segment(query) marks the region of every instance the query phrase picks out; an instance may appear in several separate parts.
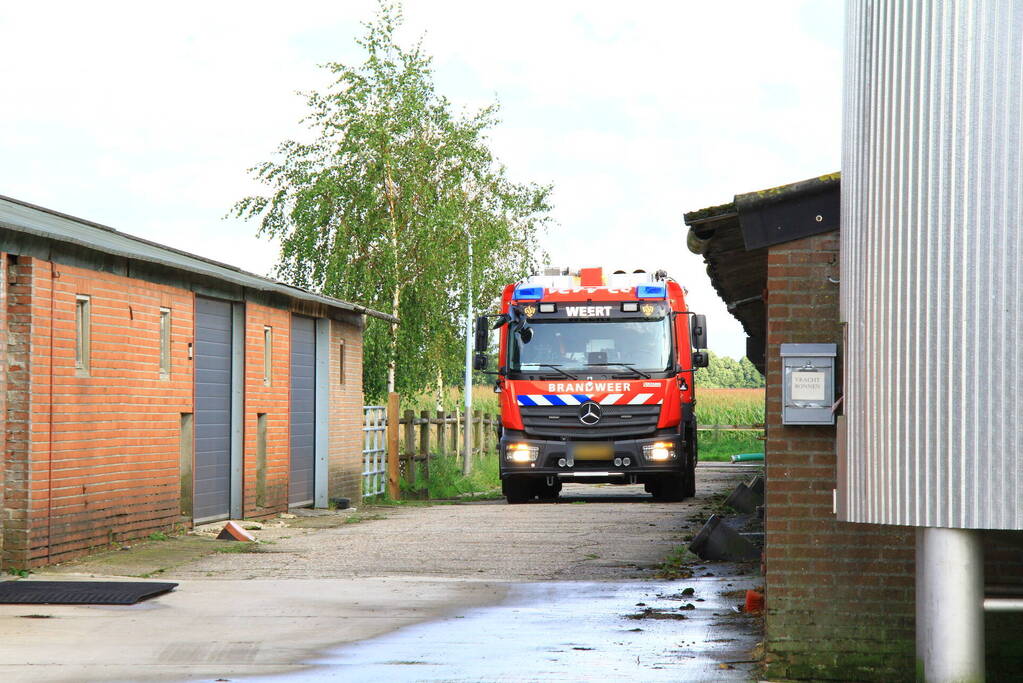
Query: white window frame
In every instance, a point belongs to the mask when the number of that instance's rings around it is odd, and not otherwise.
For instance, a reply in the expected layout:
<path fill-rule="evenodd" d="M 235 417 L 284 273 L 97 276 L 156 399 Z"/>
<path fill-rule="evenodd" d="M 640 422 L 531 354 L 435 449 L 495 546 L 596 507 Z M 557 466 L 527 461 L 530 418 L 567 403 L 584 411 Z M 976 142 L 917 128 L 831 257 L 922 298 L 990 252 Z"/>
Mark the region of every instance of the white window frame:
<path fill-rule="evenodd" d="M 169 379 L 171 375 L 172 364 L 171 361 L 171 340 L 172 318 L 171 308 L 161 307 L 159 310 L 159 337 L 160 355 L 159 362 L 161 379 Z"/>
<path fill-rule="evenodd" d="M 268 387 L 272 385 L 272 366 L 273 356 L 272 352 L 273 340 L 273 330 L 272 326 L 265 325 L 263 328 L 263 339 L 264 343 L 263 356 L 263 385 Z"/>
<path fill-rule="evenodd" d="M 78 376 L 89 376 L 91 367 L 91 296 L 78 294 L 75 300 L 75 368 Z"/>
<path fill-rule="evenodd" d="M 338 343 L 338 350 L 339 348 L 338 357 L 339 384 L 344 386 L 345 382 L 345 340 L 341 339 Z"/>

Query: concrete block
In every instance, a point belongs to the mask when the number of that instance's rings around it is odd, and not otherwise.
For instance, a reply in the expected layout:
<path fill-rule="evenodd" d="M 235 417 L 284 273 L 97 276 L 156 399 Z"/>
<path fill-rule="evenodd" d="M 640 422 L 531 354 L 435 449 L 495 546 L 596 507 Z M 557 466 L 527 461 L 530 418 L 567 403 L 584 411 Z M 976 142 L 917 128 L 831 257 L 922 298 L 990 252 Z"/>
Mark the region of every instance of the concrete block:
<path fill-rule="evenodd" d="M 724 524 L 722 518 L 713 514 L 689 545 L 689 549 L 703 559 L 708 560 L 743 561 L 755 561 L 760 559 L 761 551 L 737 532 Z"/>
<path fill-rule="evenodd" d="M 740 512 L 754 512 L 757 506 L 763 504 L 763 495 L 756 493 L 752 490 L 744 483 L 740 483 L 724 502 L 724 504 Z"/>

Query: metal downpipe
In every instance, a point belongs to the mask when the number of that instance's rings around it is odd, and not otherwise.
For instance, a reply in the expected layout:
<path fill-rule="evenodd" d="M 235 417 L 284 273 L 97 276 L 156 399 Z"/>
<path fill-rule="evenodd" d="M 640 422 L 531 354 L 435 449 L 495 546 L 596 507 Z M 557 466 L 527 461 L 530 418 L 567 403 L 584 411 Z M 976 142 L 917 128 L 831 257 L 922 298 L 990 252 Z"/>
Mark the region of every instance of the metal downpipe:
<path fill-rule="evenodd" d="M 926 527 L 917 530 L 916 567 L 916 634 L 918 679 L 930 683 L 970 683 L 985 681 L 984 645 L 984 588 L 982 540 L 980 532 L 974 530 Z"/>

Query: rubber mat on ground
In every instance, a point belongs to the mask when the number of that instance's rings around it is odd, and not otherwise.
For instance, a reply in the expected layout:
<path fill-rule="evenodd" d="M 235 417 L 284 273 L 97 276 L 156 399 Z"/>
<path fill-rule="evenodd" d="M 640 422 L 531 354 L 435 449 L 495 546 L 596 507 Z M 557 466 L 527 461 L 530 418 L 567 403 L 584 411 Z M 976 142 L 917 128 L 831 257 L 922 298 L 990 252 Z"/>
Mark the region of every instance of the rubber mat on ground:
<path fill-rule="evenodd" d="M 160 582 L 125 582 L 12 580 L 0 582 L 0 604 L 87 604 L 110 605 L 129 605 L 173 590 L 179 584 Z"/>

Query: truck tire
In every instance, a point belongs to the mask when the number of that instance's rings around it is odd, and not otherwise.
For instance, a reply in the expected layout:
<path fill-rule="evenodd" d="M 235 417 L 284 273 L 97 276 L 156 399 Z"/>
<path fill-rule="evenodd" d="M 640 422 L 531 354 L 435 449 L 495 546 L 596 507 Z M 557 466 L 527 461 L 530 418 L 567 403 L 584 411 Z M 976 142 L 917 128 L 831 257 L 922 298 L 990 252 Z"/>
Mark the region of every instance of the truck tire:
<path fill-rule="evenodd" d="M 684 496 L 689 499 L 696 496 L 696 467 L 698 459 L 698 434 L 695 423 L 687 426 L 686 433 L 686 441 L 688 445 L 688 462 L 685 468 L 685 477 Z"/>
<path fill-rule="evenodd" d="M 684 475 L 684 487 L 683 494 L 685 498 L 693 498 L 696 494 L 696 464 L 694 460 L 687 469 Z"/>
<path fill-rule="evenodd" d="M 508 504 L 520 504 L 525 503 L 532 499 L 535 495 L 535 490 L 532 485 L 528 480 L 516 479 L 504 479 L 502 482 L 502 492 L 505 497 Z"/>
<path fill-rule="evenodd" d="M 653 484 L 653 492 L 654 499 L 663 502 L 678 502 L 685 499 L 686 485 L 686 477 L 683 473 L 682 475 L 665 475 Z"/>

